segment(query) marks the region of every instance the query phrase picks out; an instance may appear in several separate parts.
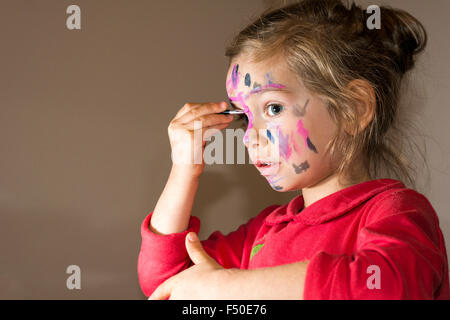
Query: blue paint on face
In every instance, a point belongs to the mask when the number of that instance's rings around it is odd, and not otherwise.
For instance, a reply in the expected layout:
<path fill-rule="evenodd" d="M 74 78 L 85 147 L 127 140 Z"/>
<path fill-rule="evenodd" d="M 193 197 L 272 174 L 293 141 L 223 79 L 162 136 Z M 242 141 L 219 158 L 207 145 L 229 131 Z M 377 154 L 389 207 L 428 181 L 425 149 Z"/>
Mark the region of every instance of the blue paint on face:
<path fill-rule="evenodd" d="M 267 129 L 266 132 L 267 132 L 267 136 L 272 143 L 275 143 L 274 138 L 271 133 L 270 130 Z"/>
<path fill-rule="evenodd" d="M 232 72 L 232 80 L 233 88 L 237 88 L 236 87 L 238 84 L 239 68 L 239 64 L 236 64 L 233 69 Z"/>
<path fill-rule="evenodd" d="M 250 74 L 247 73 L 245 76 L 245 85 L 248 87 L 252 86 L 251 85 L 251 79 Z"/>

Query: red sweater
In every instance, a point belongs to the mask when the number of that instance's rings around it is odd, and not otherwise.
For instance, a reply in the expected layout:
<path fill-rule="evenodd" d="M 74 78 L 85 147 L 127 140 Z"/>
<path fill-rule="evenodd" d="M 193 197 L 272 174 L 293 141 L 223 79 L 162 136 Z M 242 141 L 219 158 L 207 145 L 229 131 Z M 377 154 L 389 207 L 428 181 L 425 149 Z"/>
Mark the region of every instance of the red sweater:
<path fill-rule="evenodd" d="M 445 245 L 436 213 L 427 199 L 421 194 L 404 186 L 400 181 L 389 179 L 379 179 L 354 185 L 327 196 L 304 208 L 303 196 L 297 196 L 285 205 L 275 205 L 268 207 L 234 231 L 226 235 L 217 230 L 202 242 L 206 252 L 225 268 L 253 269 L 287 264 L 309 259 L 305 282 L 304 299 L 450 299 L 448 265 Z M 187 231 L 166 235 L 157 235 L 149 230 L 150 213 L 142 223 L 141 232 L 142 240 L 138 263 L 139 282 L 144 293 L 147 297 L 165 280 L 189 267 L 192 263 L 185 248 L 185 236 L 192 231 L 198 233 L 200 226 L 199 217 L 191 216 Z"/>

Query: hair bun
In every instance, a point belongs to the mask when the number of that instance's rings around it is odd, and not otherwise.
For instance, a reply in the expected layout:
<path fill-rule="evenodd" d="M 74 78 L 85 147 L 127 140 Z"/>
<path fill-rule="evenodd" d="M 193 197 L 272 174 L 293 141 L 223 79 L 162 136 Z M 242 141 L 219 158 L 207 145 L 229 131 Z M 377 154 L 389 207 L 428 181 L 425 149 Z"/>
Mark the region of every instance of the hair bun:
<path fill-rule="evenodd" d="M 367 29 L 369 33 L 376 33 L 384 48 L 390 52 L 394 61 L 400 72 L 404 73 L 411 69 L 414 65 L 414 56 L 420 52 L 423 51 L 427 43 L 427 34 L 425 29 L 421 23 L 418 20 L 408 13 L 402 10 L 385 7 L 380 7 L 381 30 L 374 29 L 372 30 Z"/>

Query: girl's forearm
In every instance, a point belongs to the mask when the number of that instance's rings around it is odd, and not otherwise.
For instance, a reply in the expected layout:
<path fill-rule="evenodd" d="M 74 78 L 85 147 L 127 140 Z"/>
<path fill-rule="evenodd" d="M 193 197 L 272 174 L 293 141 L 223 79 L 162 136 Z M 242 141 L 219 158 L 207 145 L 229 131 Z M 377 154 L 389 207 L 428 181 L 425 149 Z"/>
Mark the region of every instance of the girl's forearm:
<path fill-rule="evenodd" d="M 190 174 L 188 170 L 184 170 L 181 167 L 173 166 L 170 173 L 167 183 L 157 203 L 152 216 L 149 227 L 152 232 L 163 235 L 174 233 L 182 232 L 187 229 L 195 196 L 198 186 L 199 176 Z"/>
<path fill-rule="evenodd" d="M 303 261 L 290 264 L 249 270 L 245 269 L 228 269 L 229 280 L 222 284 L 226 287 L 224 289 L 229 295 L 229 299 L 262 300 L 294 300 L 303 299 L 304 286 L 308 261 Z"/>

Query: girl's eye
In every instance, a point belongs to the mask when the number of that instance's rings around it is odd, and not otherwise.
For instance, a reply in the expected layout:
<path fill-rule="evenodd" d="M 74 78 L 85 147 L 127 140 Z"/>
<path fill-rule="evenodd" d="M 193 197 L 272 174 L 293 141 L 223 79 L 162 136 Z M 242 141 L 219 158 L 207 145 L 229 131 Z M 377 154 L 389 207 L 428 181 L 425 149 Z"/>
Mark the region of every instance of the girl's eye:
<path fill-rule="evenodd" d="M 284 109 L 284 107 L 282 105 L 278 104 L 270 104 L 266 106 L 266 110 L 268 115 L 271 116 L 275 116 L 282 112 Z"/>

